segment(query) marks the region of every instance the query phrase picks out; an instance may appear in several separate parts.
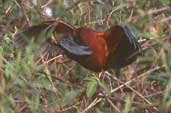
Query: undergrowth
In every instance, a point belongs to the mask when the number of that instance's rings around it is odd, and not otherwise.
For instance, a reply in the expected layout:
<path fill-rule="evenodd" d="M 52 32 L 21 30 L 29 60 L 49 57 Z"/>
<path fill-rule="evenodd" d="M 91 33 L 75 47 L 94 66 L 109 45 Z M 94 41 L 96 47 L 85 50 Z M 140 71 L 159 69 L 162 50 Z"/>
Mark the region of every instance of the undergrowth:
<path fill-rule="evenodd" d="M 171 24 L 171 2 L 168 0 L 69 0 L 36 0 L 40 2 L 36 4 L 30 2 L 24 2 L 17 0 L 4 0 L 0 5 L 0 113 L 171 113 L 171 98 L 170 94 L 171 86 Z M 134 63 L 120 70 L 110 70 L 100 73 L 95 73 L 88 70 L 63 55 L 59 55 L 52 58 L 48 58 L 42 55 L 37 59 L 31 43 L 24 51 L 17 51 L 12 43 L 12 39 L 16 32 L 31 25 L 35 25 L 47 20 L 52 20 L 55 18 L 59 18 L 72 25 L 75 27 L 87 26 L 98 31 L 106 30 L 106 29 L 115 24 L 126 25 L 131 29 L 141 45 L 144 52 L 144 56 L 140 56 Z M 45 11 L 48 8 L 52 9 L 53 16 L 49 17 Z"/>

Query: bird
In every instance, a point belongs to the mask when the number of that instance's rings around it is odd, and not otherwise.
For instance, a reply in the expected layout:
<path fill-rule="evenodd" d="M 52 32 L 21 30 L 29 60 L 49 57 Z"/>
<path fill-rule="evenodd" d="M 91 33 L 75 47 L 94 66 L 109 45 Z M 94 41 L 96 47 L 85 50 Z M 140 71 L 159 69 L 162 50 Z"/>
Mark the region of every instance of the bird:
<path fill-rule="evenodd" d="M 84 67 L 90 70 L 95 72 L 99 72 L 107 70 L 111 68 L 112 69 L 119 69 L 124 67 L 132 63 L 136 60 L 139 55 L 143 55 L 143 52 L 141 47 L 137 40 L 133 34 L 127 26 L 115 25 L 112 26 L 107 30 L 103 32 L 98 32 L 90 28 L 86 27 L 82 27 L 76 28 L 65 22 L 61 20 L 55 20 L 53 21 L 47 21 L 43 22 L 40 24 L 29 27 L 24 30 L 18 32 L 14 37 L 12 41 L 14 45 L 17 49 L 21 49 L 25 48 L 28 44 L 30 40 L 32 40 L 37 44 L 39 45 L 39 42 L 42 42 L 41 46 L 47 45 L 49 45 L 45 47 L 45 51 L 47 51 L 50 53 L 54 53 L 57 49 L 61 49 L 67 57 L 75 61 Z M 49 34 L 53 34 L 54 36 L 56 41 L 53 42 L 50 38 Z M 54 49 L 51 48 L 56 48 Z"/>

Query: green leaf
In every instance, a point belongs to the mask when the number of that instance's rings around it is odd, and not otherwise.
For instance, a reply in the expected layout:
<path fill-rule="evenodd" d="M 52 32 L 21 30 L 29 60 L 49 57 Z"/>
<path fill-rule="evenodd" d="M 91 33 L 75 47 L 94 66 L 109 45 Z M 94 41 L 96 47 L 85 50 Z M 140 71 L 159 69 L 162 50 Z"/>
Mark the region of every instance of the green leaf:
<path fill-rule="evenodd" d="M 47 88 L 51 86 L 50 82 L 47 78 L 44 78 L 42 79 L 41 80 L 42 87 L 43 85 L 46 89 Z"/>
<path fill-rule="evenodd" d="M 97 80 L 92 78 L 93 79 L 89 79 L 88 82 L 86 92 L 87 97 L 90 99 L 94 94 L 96 90 L 98 84 Z"/>
<path fill-rule="evenodd" d="M 0 15 L 2 15 L 4 11 L 3 7 L 0 6 Z"/>
<path fill-rule="evenodd" d="M 107 86 L 104 82 L 100 82 L 98 83 L 100 87 L 101 88 L 108 94 L 110 94 L 110 92 Z"/>
<path fill-rule="evenodd" d="M 5 54 L 9 54 L 13 53 L 13 44 L 11 40 L 11 38 L 13 35 L 13 33 L 9 32 L 7 32 L 4 36 L 4 38 L 2 42 L 1 43 L 2 47 L 3 45 L 3 50 Z"/>

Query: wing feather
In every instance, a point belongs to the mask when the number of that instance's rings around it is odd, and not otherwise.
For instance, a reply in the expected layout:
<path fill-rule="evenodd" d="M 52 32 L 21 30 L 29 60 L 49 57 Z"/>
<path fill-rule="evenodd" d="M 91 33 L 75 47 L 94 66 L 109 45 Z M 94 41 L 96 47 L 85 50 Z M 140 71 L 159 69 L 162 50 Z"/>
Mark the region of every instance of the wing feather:
<path fill-rule="evenodd" d="M 125 66 L 130 64 L 131 63 L 136 59 L 137 55 L 142 54 L 141 48 L 137 40 L 131 32 L 128 27 L 124 27 L 117 25 L 116 26 L 112 26 L 107 32 L 107 35 L 106 40 L 109 45 L 108 47 L 109 51 L 108 61 L 108 65 L 113 68 L 121 68 Z M 138 54 L 135 54 L 136 53 Z M 136 55 L 133 55 L 134 54 Z"/>

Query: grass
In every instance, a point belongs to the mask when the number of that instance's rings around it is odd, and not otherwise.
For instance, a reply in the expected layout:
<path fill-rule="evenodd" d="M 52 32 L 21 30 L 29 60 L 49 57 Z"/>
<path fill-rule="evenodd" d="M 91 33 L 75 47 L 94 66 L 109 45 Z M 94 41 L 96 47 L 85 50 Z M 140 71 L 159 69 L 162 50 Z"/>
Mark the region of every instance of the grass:
<path fill-rule="evenodd" d="M 43 11 L 40 6 L 47 5 L 48 1 L 41 0 L 39 5 L 28 4 L 27 2 L 19 3 L 14 0 L 5 0 L 4 4 L 0 4 L 0 89 L 0 113 L 171 113 L 171 101 L 170 97 L 171 83 L 171 41 L 171 25 L 170 8 L 171 2 L 168 0 L 106 0 L 79 0 L 81 1 L 75 0 L 69 1 L 65 0 L 57 1 L 54 0 L 47 6 L 53 9 L 53 17 L 49 17 L 43 14 Z M 48 59 L 45 57 L 41 57 L 42 62 L 37 63 L 36 55 L 32 46 L 28 46 L 24 53 L 15 50 L 11 41 L 11 40 L 16 32 L 31 25 L 39 24 L 40 22 L 53 19 L 54 18 L 59 18 L 76 27 L 87 26 L 97 30 L 104 30 L 113 25 L 114 24 L 127 25 L 133 32 L 141 44 L 144 51 L 144 56 L 138 58 L 136 62 L 120 70 L 120 72 L 111 69 L 107 72 L 100 73 L 94 73 L 84 68 L 75 62 L 64 56 L 60 55 L 54 58 Z"/>

